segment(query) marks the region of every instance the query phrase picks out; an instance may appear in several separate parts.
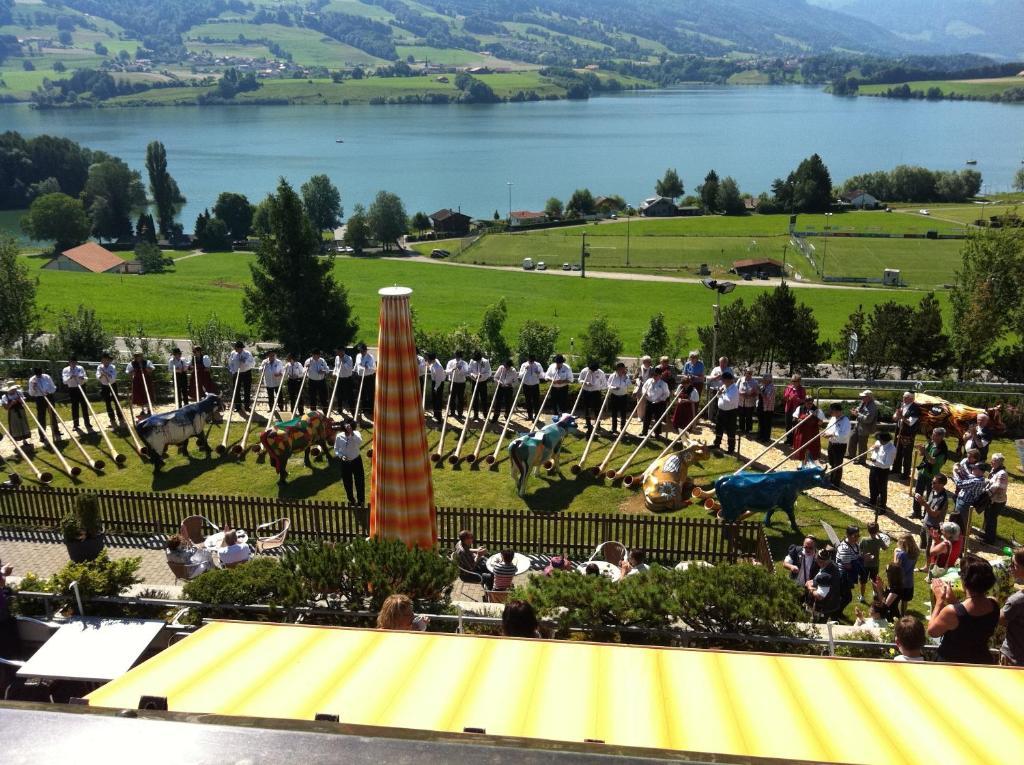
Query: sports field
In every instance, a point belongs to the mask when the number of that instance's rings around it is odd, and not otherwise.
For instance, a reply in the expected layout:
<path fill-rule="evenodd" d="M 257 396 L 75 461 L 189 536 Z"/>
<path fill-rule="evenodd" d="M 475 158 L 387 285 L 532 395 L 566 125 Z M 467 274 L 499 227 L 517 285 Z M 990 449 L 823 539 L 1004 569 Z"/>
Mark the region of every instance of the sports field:
<path fill-rule="evenodd" d="M 962 240 L 887 239 L 816 237 L 807 240 L 820 260 L 824 259 L 824 272 L 828 276 L 867 277 L 880 279 L 885 268 L 899 269 L 904 283 L 916 288 L 938 288 L 953 282 L 956 269 L 960 267 Z"/>

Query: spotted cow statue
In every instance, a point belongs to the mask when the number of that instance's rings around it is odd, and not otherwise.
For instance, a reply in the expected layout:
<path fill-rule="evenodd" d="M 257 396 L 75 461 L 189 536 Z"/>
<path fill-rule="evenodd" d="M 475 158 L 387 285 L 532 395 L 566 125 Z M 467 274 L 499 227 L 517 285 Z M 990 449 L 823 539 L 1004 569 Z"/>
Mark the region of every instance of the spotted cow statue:
<path fill-rule="evenodd" d="M 513 476 L 517 483 L 519 497 L 524 496 L 529 475 L 531 470 L 535 472 L 542 465 L 551 469 L 557 468 L 559 455 L 564 438 L 572 430 L 576 430 L 575 418 L 568 414 L 562 414 L 541 430 L 529 432 L 511 441 L 508 448 Z"/>
<path fill-rule="evenodd" d="M 682 450 L 668 454 L 654 461 L 645 471 L 642 477 L 642 489 L 647 510 L 666 512 L 678 510 L 692 502 L 693 481 L 688 477 L 688 469 L 694 464 L 708 458 L 710 453 L 706 445 L 698 442 L 688 442 Z"/>
<path fill-rule="evenodd" d="M 318 445 L 328 454 L 334 427 L 332 422 L 319 412 L 312 411 L 299 417 L 275 423 L 273 427 L 260 435 L 260 442 L 279 478 L 278 483 L 284 485 L 287 478 L 287 463 L 292 454 L 302 451 L 305 466 L 311 468 L 310 451 L 313 446 Z"/>
<path fill-rule="evenodd" d="M 747 512 L 765 511 L 764 526 L 771 526 L 771 519 L 776 509 L 781 508 L 788 516 L 792 529 L 798 530 L 794 510 L 796 500 L 801 491 L 814 487 L 830 487 L 830 483 L 820 466 L 802 468 L 792 471 L 779 471 L 767 473 L 740 472 L 719 477 L 715 482 L 714 494 L 719 518 L 731 523 L 741 520 Z"/>
<path fill-rule="evenodd" d="M 149 416 L 135 423 L 136 432 L 144 445 L 145 455 L 151 460 L 155 472 L 159 472 L 164 464 L 164 454 L 169 445 L 178 445 L 182 454 L 188 455 L 187 448 L 189 439 L 195 437 L 200 448 L 209 454 L 211 450 L 205 432 L 208 425 L 221 410 L 222 403 L 219 397 L 213 394 L 207 394 L 203 400 L 186 405 L 174 411 Z"/>

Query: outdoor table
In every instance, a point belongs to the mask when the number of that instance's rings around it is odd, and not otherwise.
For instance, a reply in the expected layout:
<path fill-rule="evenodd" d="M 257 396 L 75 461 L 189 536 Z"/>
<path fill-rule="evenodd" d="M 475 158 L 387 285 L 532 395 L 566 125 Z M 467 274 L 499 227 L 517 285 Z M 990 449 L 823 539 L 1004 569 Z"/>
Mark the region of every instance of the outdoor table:
<path fill-rule="evenodd" d="M 66 680 L 103 683 L 119 677 L 128 671 L 166 625 L 164 621 L 91 617 L 76 617 L 60 627 L 18 671 L 18 676 L 55 680 Z"/>
<path fill-rule="evenodd" d="M 517 575 L 521 575 L 529 571 L 531 564 L 530 558 L 520 553 L 515 553 L 513 561 L 517 571 Z M 493 572 L 496 565 L 500 564 L 502 560 L 500 553 L 496 553 L 488 558 L 486 562 L 486 566 L 489 571 Z"/>
<path fill-rule="evenodd" d="M 590 561 L 585 563 L 581 563 L 577 568 L 578 572 L 585 575 L 587 566 L 591 564 L 597 565 L 602 575 L 610 578 L 614 581 L 618 581 L 622 576 L 621 569 L 616 565 L 606 561 Z"/>
<path fill-rule="evenodd" d="M 216 550 L 223 547 L 223 540 L 226 532 L 221 531 L 209 536 L 204 541 L 204 547 L 208 550 Z M 238 543 L 242 545 L 248 544 L 248 537 L 246 531 L 239 529 L 235 529 Z"/>

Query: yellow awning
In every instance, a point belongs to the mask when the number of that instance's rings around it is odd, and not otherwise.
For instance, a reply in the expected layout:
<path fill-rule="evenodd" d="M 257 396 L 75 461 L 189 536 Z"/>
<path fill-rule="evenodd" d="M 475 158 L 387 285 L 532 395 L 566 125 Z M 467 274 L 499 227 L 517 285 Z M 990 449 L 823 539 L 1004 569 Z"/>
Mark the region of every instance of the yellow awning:
<path fill-rule="evenodd" d="M 1024 750 L 1024 718 L 1010 706 L 1024 698 L 1024 672 L 1014 669 L 726 652 L 242 622 L 214 622 L 88 696 L 92 706 L 136 708 L 142 695 L 166 697 L 171 711 L 310 720 L 318 713 L 337 714 L 344 723 L 450 732 L 479 727 L 489 734 L 578 742 L 589 739 L 617 745 L 830 762 L 897 763 L 993 763 Z"/>

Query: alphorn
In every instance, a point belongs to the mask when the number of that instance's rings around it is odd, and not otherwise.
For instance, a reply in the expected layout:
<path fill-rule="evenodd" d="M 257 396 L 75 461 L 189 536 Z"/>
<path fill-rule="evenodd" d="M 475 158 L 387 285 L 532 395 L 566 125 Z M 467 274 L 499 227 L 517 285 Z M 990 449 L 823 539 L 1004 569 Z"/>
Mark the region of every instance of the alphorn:
<path fill-rule="evenodd" d="M 59 450 L 32 410 L 26 406 L 25 409 L 29 414 L 39 430 L 43 435 L 44 439 L 57 457 L 66 473 L 71 477 L 76 477 L 82 473 L 81 468 L 77 466 L 71 466 L 63 455 Z M 59 423 L 63 426 L 63 420 Z"/>
<path fill-rule="evenodd" d="M 283 386 L 283 379 L 282 384 L 278 386 L 272 403 L 270 402 L 268 394 L 268 403 L 271 407 L 268 415 L 267 424 L 263 432 L 267 432 L 273 429 L 275 422 L 274 414 L 276 413 L 280 416 L 278 409 L 278 405 L 281 389 Z M 264 450 L 263 444 L 259 442 L 252 446 L 252 451 L 257 454 L 262 454 Z M 314 454 L 319 455 L 319 450 Z M 313 447 L 318 450 L 320 447 Z"/>
<path fill-rule="evenodd" d="M 10 464 L 0 456 L 0 463 L 8 472 L 8 479 L 5 485 L 12 487 L 19 487 L 23 482 L 20 475 L 15 471 L 13 465 Z"/>
<path fill-rule="evenodd" d="M 146 360 L 143 360 L 137 373 L 141 376 L 142 384 L 148 407 L 148 411 L 150 415 L 156 414 L 155 413 L 146 376 Z"/>
<path fill-rule="evenodd" d="M 591 469 L 596 478 L 605 474 L 605 469 L 607 465 L 626 432 L 638 410 L 640 405 L 640 399 L 638 399 L 631 413 L 623 425 L 616 439 L 610 447 L 605 457 L 602 461 L 599 466 Z M 612 470 L 607 473 L 607 478 L 615 478 L 615 471 Z"/>
<path fill-rule="evenodd" d="M 828 475 L 849 465 L 861 458 L 866 456 L 872 449 L 867 449 L 867 450 L 848 459 L 840 464 L 830 468 L 824 471 L 824 475 Z"/>
<path fill-rule="evenodd" d="M 452 396 L 452 385 L 449 381 L 449 390 L 443 418 L 443 422 L 436 452 L 430 455 L 431 462 L 440 462 L 443 451 L 443 446 L 447 428 Z"/>
<path fill-rule="evenodd" d="M 98 472 L 103 470 L 105 464 L 103 460 L 94 460 L 84 448 L 72 430 L 68 428 L 65 422 L 60 416 L 50 400 L 44 397 L 44 399 L 52 415 L 67 433 L 70 439 L 75 445 L 91 468 Z M 83 399 L 85 397 L 83 390 Z"/>
<path fill-rule="evenodd" d="M 233 417 L 235 403 L 239 382 L 239 376 L 236 375 L 233 387 L 227 418 L 222 436 L 221 444 L 216 447 L 216 450 L 219 455 L 225 454 L 227 450 L 227 441 Z"/>
<path fill-rule="evenodd" d="M 301 404 L 304 388 L 308 375 L 308 367 L 304 366 L 303 369 L 303 375 L 300 382 L 300 386 L 294 401 L 292 403 L 292 408 L 291 413 L 294 418 L 296 416 L 298 408 Z"/>
<path fill-rule="evenodd" d="M 8 438 L 12 441 L 15 449 L 25 463 L 31 468 L 39 482 L 45 484 L 51 483 L 54 477 L 53 474 L 47 471 L 40 471 L 24 451 L 21 446 L 11 435 L 7 428 L 0 421 L 0 431 Z"/>
<path fill-rule="evenodd" d="M 647 433 L 615 474 L 615 478 L 623 478 L 625 471 L 661 424 L 681 395 L 681 391 L 675 394 L 669 402 L 665 409 L 656 421 L 650 425 Z"/>
<path fill-rule="evenodd" d="M 607 390 L 598 414 L 595 425 L 589 436 L 584 450 L 578 463 L 570 467 L 571 473 L 579 475 L 582 471 L 582 466 L 585 462 L 587 458 L 594 438 L 600 427 L 600 423 L 612 390 L 609 386 Z"/>
<path fill-rule="evenodd" d="M 362 402 L 362 396 L 366 374 L 360 375 L 360 382 L 358 387 L 357 398 L 353 419 L 357 426 L 360 422 Z"/>
<path fill-rule="evenodd" d="M 123 465 L 127 459 L 126 455 L 118 453 L 110 439 L 105 429 L 101 424 L 95 410 L 86 396 L 85 401 L 88 409 L 93 420 L 97 422 L 98 429 L 105 442 L 113 460 L 118 465 Z M 109 426 L 112 430 L 115 424 L 110 421 Z"/>
<path fill-rule="evenodd" d="M 178 373 L 177 368 L 172 362 L 171 366 L 172 376 L 172 381 L 174 400 L 175 410 L 181 407 L 178 387 L 177 378 Z"/>
<path fill-rule="evenodd" d="M 537 424 L 542 416 L 551 392 L 554 386 L 554 380 L 550 384 L 541 403 L 538 409 L 537 415 L 530 425 L 529 432 L 535 430 Z"/>
<path fill-rule="evenodd" d="M 587 375 L 585 381 L 582 371 L 579 378 L 580 388 L 569 415 L 574 417 L 576 412 L 584 391 L 584 385 L 589 383 L 593 375 Z M 589 366 L 586 371 L 590 372 Z"/>
<path fill-rule="evenodd" d="M 479 458 L 479 453 L 486 430 L 492 414 L 500 387 L 496 381 L 494 393 L 484 421 L 475 449 L 472 454 L 468 455 L 465 459 L 470 464 L 474 464 Z"/>
<path fill-rule="evenodd" d="M 468 429 L 470 421 L 469 413 L 477 393 L 480 380 L 478 375 L 474 383 L 470 400 L 470 405 L 467 407 L 465 420 L 455 449 L 452 455 L 448 456 L 448 462 L 453 465 L 457 465 L 460 460 L 460 455 Z"/>
<path fill-rule="evenodd" d="M 657 456 L 652 462 L 652 464 L 666 455 L 672 448 L 676 446 L 690 430 L 699 420 L 701 416 L 710 406 L 712 401 L 717 398 L 718 392 L 713 396 L 711 396 L 705 405 L 670 442 Z M 638 479 L 636 476 L 628 475 L 623 478 L 623 484 L 628 487 L 633 485 Z"/>
<path fill-rule="evenodd" d="M 506 416 L 505 422 L 502 429 L 493 454 L 489 455 L 485 458 L 485 462 L 490 465 L 495 462 L 509 425 L 511 420 L 512 415 L 515 410 L 517 400 L 522 389 L 525 377 L 521 377 L 514 396 Z"/>
<path fill-rule="evenodd" d="M 237 456 L 243 455 L 246 450 L 246 445 L 247 439 L 251 426 L 256 407 L 254 405 L 250 411 L 240 444 L 237 444 L 232 447 L 232 452 Z M 263 376 L 261 373 L 253 400 L 258 400 L 259 394 L 263 386 Z"/>
<path fill-rule="evenodd" d="M 145 450 L 138 438 L 135 428 L 136 423 L 133 416 L 130 423 L 132 424 L 127 426 L 128 430 L 133 442 L 134 447 L 139 456 L 144 459 L 146 456 Z M 122 421 L 129 422 L 124 416 L 123 408 L 115 389 L 109 384 L 108 388 Z"/>
<path fill-rule="evenodd" d="M 426 398 L 428 382 L 431 376 L 430 373 L 430 366 L 428 366 L 425 373 L 423 377 L 422 393 L 421 408 L 426 413 Z"/>
<path fill-rule="evenodd" d="M 774 447 L 786 438 L 800 426 L 803 422 L 797 422 L 794 426 L 777 438 L 754 457 L 750 459 L 742 466 L 734 472 L 734 476 L 752 465 Z"/>
<path fill-rule="evenodd" d="M 335 375 L 335 379 L 329 399 L 327 409 L 325 413 L 325 418 L 329 420 L 332 412 L 341 376 Z M 339 407 L 339 414 L 341 414 L 343 408 Z M 276 402 L 275 404 L 275 410 L 276 408 Z"/>

